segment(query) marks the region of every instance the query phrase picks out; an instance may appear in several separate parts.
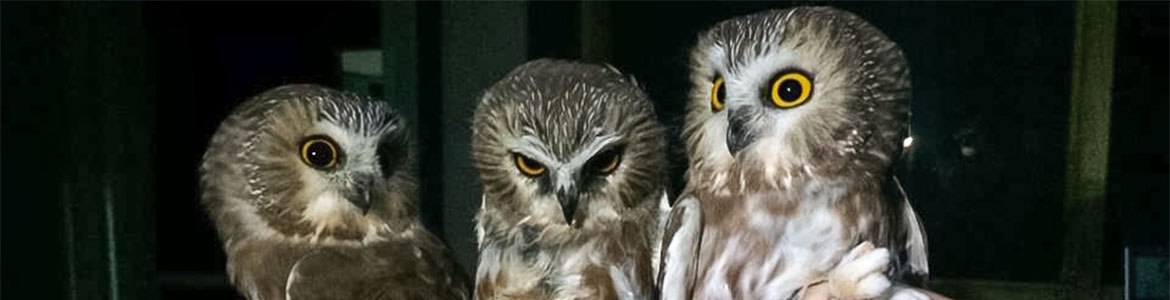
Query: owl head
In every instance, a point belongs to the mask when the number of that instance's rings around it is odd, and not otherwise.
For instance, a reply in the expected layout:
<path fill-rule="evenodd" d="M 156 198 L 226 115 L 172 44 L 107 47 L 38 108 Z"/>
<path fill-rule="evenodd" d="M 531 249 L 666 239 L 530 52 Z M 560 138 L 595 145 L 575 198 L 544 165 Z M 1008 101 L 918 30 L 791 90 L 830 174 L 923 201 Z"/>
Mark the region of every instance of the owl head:
<path fill-rule="evenodd" d="M 321 241 L 370 241 L 389 231 L 399 217 L 415 214 L 414 192 L 415 184 L 410 174 L 408 146 L 403 123 L 396 112 L 386 103 L 313 85 L 287 85 L 263 92 L 237 107 L 221 125 L 213 137 L 201 167 L 204 202 L 224 236 L 245 232 Z M 249 230 L 233 230 L 245 226 Z"/>
<path fill-rule="evenodd" d="M 486 214 L 504 224 L 524 223 L 544 228 L 593 228 L 615 224 L 631 210 L 647 207 L 660 192 L 665 168 L 663 130 L 657 122 L 651 103 L 634 81 L 613 68 L 572 62 L 543 59 L 521 65 L 485 92 L 474 114 L 472 152 L 484 193 L 481 221 Z"/>
<path fill-rule="evenodd" d="M 900 48 L 877 29 L 852 13 L 828 7 L 798 7 L 791 9 L 766 11 L 723 21 L 701 35 L 691 54 L 691 86 L 684 134 L 693 172 L 724 173 L 735 171 L 768 180 L 800 172 L 835 172 L 845 169 L 867 172 L 885 172 L 890 160 L 898 155 L 905 132 L 910 85 L 909 70 Z"/>

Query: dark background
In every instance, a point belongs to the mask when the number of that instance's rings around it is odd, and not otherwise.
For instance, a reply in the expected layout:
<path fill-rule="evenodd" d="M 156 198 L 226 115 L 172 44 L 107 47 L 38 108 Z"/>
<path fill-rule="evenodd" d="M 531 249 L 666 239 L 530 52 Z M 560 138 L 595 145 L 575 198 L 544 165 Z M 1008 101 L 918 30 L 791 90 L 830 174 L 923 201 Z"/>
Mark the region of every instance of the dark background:
<path fill-rule="evenodd" d="M 309 82 L 341 87 L 341 51 L 382 47 L 385 31 L 409 21 L 417 58 L 405 73 L 415 75 L 414 97 L 391 100 L 414 108 L 421 152 L 423 218 L 426 224 L 452 245 L 465 267 L 473 270 L 475 251 L 469 219 L 479 204 L 473 170 L 466 163 L 467 122 L 479 92 L 526 58 L 554 57 L 606 62 L 636 77 L 654 100 L 660 120 L 677 136 L 684 106 L 687 52 L 701 30 L 723 19 L 765 9 L 791 7 L 792 2 L 702 3 L 416 3 L 412 19 L 384 21 L 381 3 L 4 3 L 2 11 L 2 175 L 2 292 L 6 298 L 36 294 L 43 298 L 233 298 L 224 272 L 224 253 L 198 203 L 196 166 L 211 134 L 230 109 L 250 96 L 280 84 Z M 1076 3 L 914 3 L 834 3 L 867 19 L 901 45 L 913 70 L 912 133 L 916 142 L 897 169 L 929 233 L 932 277 L 1049 283 L 1058 280 L 1062 264 L 1069 105 Z M 1170 174 L 1167 78 L 1167 2 L 1124 2 L 1118 3 L 1102 271 L 1103 285 L 1121 285 L 1124 247 L 1165 254 Z M 682 187 L 682 148 L 676 138 L 672 154 L 675 192 Z M 606 21 L 582 25 L 583 17 Z"/>

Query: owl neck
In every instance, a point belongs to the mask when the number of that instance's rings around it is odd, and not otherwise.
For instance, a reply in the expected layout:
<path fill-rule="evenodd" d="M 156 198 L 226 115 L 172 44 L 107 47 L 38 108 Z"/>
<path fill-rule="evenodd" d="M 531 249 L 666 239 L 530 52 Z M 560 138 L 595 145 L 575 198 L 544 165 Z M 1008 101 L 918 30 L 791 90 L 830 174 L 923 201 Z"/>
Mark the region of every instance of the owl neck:
<path fill-rule="evenodd" d="M 757 164 L 743 164 L 736 162 L 720 166 L 716 164 L 700 163 L 694 164 L 695 168 L 689 171 L 687 190 L 691 191 L 722 195 L 783 191 L 795 189 L 813 180 L 822 181 L 826 180 L 830 181 L 839 179 L 862 180 L 867 178 L 878 179 L 884 178 L 887 173 L 885 169 L 873 169 L 870 164 L 824 164 L 820 165 L 804 164 L 780 167 Z"/>

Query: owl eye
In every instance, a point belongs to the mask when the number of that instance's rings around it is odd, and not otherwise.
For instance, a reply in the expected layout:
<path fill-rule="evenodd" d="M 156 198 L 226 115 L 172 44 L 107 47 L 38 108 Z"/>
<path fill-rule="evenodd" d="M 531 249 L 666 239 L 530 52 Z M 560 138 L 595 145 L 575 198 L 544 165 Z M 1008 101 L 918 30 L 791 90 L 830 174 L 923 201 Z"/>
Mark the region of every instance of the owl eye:
<path fill-rule="evenodd" d="M 711 107 L 713 112 L 717 112 L 722 110 L 724 105 L 724 100 L 726 92 L 724 85 L 724 80 L 722 76 L 718 76 L 715 80 L 711 89 L 710 93 L 711 103 Z"/>
<path fill-rule="evenodd" d="M 515 163 L 518 169 L 524 174 L 530 176 L 538 176 L 544 173 L 546 169 L 542 164 L 520 154 L 514 152 Z"/>
<path fill-rule="evenodd" d="M 810 79 L 803 73 L 795 71 L 782 72 L 772 82 L 770 92 L 772 103 L 779 108 L 791 108 L 801 105 L 809 99 L 813 88 Z"/>
<path fill-rule="evenodd" d="M 301 158 L 307 164 L 315 168 L 322 169 L 327 169 L 335 166 L 338 160 L 338 153 L 337 148 L 334 142 L 328 138 L 323 136 L 317 136 L 308 138 L 301 146 Z"/>
<path fill-rule="evenodd" d="M 621 154 L 615 150 L 608 150 L 593 157 L 588 163 L 589 168 L 601 175 L 607 175 L 613 173 L 621 163 Z"/>

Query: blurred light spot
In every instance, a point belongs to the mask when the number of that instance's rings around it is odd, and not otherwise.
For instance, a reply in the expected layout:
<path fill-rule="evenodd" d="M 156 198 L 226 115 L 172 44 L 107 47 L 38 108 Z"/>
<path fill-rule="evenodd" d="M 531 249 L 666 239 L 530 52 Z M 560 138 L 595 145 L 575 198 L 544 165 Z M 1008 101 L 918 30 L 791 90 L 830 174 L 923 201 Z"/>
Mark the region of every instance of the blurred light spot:
<path fill-rule="evenodd" d="M 962 155 L 965 157 L 969 157 L 977 153 L 976 149 L 972 147 L 968 146 L 962 146 L 960 150 L 961 150 Z"/>
<path fill-rule="evenodd" d="M 912 145 L 914 140 L 913 137 L 907 137 L 903 140 L 902 144 L 904 148 L 908 148 Z"/>

